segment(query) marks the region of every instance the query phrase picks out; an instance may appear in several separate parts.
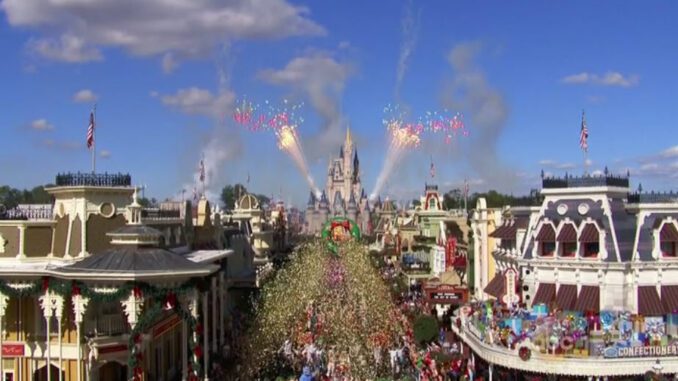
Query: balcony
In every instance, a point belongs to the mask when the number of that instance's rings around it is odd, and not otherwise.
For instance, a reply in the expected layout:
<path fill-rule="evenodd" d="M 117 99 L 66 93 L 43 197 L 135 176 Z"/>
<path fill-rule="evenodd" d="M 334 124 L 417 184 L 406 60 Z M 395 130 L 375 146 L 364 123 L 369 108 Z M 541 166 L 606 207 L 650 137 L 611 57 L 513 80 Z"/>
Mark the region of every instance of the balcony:
<path fill-rule="evenodd" d="M 627 198 L 628 204 L 651 203 L 678 203 L 678 193 L 672 191 L 668 192 L 649 192 L 644 193 L 640 191 L 638 192 L 628 194 Z"/>
<path fill-rule="evenodd" d="M 611 186 L 629 188 L 629 180 L 628 176 L 616 176 L 608 174 L 605 174 L 600 176 L 593 176 L 589 175 L 579 176 L 565 175 L 565 177 L 542 177 L 542 186 L 544 189 L 557 188 L 573 188 L 586 187 Z"/>
<path fill-rule="evenodd" d="M 51 220 L 53 217 L 53 208 L 51 204 L 21 204 L 15 208 L 7 210 L 3 210 L 4 208 L 0 205 L 0 220 Z"/>
<path fill-rule="evenodd" d="M 129 333 L 130 329 L 125 317 L 120 315 L 99 315 L 93 319 L 85 320 L 84 325 L 84 329 L 85 335 L 93 337 L 115 336 Z"/>
<path fill-rule="evenodd" d="M 71 173 L 57 174 L 55 182 L 56 186 L 83 186 L 106 187 L 131 187 L 131 175 L 119 173 L 115 174 L 102 173 L 104 174 L 86 173 L 79 173 Z"/>

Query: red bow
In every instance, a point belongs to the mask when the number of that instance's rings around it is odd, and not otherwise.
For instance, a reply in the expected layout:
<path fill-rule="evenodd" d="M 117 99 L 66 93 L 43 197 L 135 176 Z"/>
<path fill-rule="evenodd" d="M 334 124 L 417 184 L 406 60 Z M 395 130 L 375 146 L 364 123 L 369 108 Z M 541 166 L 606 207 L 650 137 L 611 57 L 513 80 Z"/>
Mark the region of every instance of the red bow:
<path fill-rule="evenodd" d="M 331 229 L 333 229 L 337 227 L 343 227 L 347 230 L 350 230 L 350 225 L 349 221 L 337 222 L 339 221 L 333 221 L 331 224 Z"/>

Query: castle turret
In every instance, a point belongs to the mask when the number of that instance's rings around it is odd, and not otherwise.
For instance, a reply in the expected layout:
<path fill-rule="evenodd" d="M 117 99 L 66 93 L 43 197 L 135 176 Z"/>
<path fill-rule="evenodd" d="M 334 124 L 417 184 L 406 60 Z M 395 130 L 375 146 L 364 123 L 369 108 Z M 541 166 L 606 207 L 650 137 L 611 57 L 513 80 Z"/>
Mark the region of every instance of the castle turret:
<path fill-rule="evenodd" d="M 315 208 L 316 198 L 314 193 L 311 189 L 310 193 L 309 200 L 307 204 L 307 210 L 314 210 Z"/>
<path fill-rule="evenodd" d="M 349 201 L 347 205 L 347 217 L 355 221 L 357 217 L 358 211 L 358 209 L 354 194 L 355 193 L 351 193 Z"/>
<path fill-rule="evenodd" d="M 335 215 L 343 215 L 345 210 L 344 211 L 345 204 L 344 206 L 344 201 L 341 193 L 336 191 L 332 207 L 333 210 Z"/>

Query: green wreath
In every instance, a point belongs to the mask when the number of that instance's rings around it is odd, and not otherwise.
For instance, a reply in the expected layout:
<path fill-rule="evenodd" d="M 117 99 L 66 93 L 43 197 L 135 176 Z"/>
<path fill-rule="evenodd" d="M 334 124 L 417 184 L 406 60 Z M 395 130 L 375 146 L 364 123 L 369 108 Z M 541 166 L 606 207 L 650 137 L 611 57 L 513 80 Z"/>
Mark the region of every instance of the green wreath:
<path fill-rule="evenodd" d="M 321 237 L 327 241 L 327 246 L 331 253 L 338 255 L 338 246 L 341 241 L 336 239 L 333 235 L 334 229 L 342 228 L 348 233 L 350 237 L 356 240 L 360 239 L 361 235 L 360 229 L 357 224 L 353 220 L 343 217 L 333 217 L 325 223 L 321 232 Z"/>

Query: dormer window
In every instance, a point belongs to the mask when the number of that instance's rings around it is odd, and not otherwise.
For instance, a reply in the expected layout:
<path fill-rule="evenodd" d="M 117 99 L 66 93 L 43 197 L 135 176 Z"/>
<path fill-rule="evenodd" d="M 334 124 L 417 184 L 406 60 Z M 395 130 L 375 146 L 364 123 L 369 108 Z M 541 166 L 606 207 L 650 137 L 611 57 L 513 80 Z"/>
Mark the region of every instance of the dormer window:
<path fill-rule="evenodd" d="M 663 226 L 660 232 L 660 249 L 662 257 L 671 258 L 676 258 L 678 255 L 677 251 L 678 237 L 678 231 L 673 223 L 667 221 Z"/>
<path fill-rule="evenodd" d="M 561 257 L 570 258 L 575 257 L 577 248 L 576 237 L 576 230 L 573 224 L 567 223 L 562 226 L 557 238 L 557 240 L 559 243 L 559 256 Z"/>
<path fill-rule="evenodd" d="M 536 238 L 536 240 L 538 243 L 539 256 L 546 257 L 553 257 L 555 252 L 556 246 L 556 237 L 554 227 L 550 224 L 543 224 Z"/>
<path fill-rule="evenodd" d="M 600 246 L 599 233 L 598 228 L 592 223 L 587 223 L 584 227 L 581 233 L 579 240 L 583 248 L 582 257 L 587 258 L 597 258 L 600 250 Z"/>

